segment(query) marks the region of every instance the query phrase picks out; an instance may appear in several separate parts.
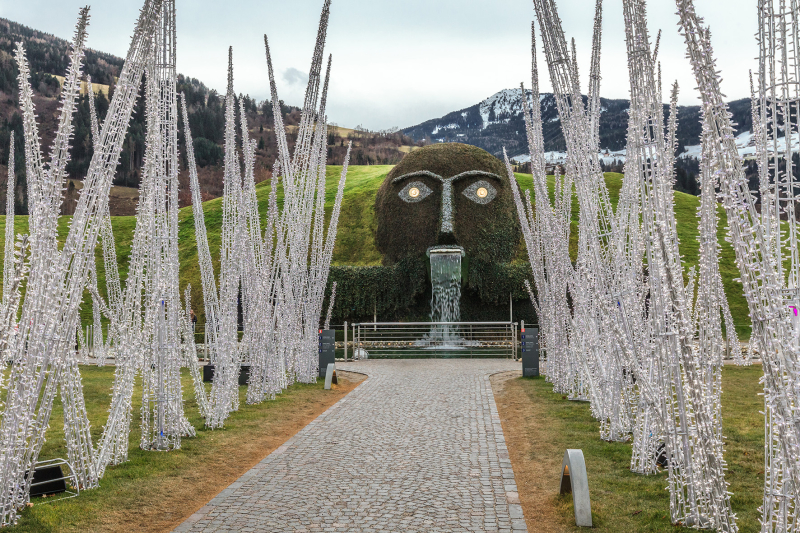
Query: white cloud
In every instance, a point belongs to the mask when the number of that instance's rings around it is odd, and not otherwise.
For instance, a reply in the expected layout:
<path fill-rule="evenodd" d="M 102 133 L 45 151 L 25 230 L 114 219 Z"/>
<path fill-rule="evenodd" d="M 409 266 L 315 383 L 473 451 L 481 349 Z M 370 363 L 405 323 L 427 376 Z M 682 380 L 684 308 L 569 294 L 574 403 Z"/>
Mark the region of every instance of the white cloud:
<path fill-rule="evenodd" d="M 299 85 L 306 86 L 308 83 L 308 74 L 305 73 L 293 67 L 290 67 L 284 71 L 283 75 L 283 79 L 287 84 L 292 85 Z"/>

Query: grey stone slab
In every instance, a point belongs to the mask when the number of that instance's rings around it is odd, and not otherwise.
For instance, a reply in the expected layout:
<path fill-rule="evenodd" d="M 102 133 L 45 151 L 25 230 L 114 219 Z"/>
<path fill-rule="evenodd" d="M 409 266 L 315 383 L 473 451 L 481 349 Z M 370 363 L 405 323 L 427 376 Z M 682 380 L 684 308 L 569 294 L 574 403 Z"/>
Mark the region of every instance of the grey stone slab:
<path fill-rule="evenodd" d="M 527 531 L 489 378 L 492 373 L 518 369 L 519 364 L 509 360 L 432 359 L 428 360 L 372 360 L 338 364 L 338 369 L 365 373 L 369 378 L 254 467 L 179 526 L 175 532 L 228 531 L 272 532 L 277 531 L 346 531 L 350 532 L 395 531 L 467 532 L 472 531 Z"/>

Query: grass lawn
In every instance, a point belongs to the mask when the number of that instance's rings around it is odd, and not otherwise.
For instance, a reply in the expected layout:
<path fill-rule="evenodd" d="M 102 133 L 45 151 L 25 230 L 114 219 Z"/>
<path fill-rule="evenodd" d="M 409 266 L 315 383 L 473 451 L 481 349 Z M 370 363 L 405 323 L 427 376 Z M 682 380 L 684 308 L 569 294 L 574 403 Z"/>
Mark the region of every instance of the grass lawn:
<path fill-rule="evenodd" d="M 330 406 L 352 390 L 364 376 L 340 372 L 339 385 L 330 391 L 323 390 L 323 381 L 313 384 L 294 384 L 272 401 L 256 405 L 245 405 L 246 386 L 240 387 L 241 407 L 226 420 L 224 430 L 206 430 L 198 412 L 188 371 L 183 372 L 183 389 L 187 416 L 197 431 L 197 437 L 181 439 L 181 450 L 166 452 L 143 451 L 139 449 L 139 408 L 141 404 L 141 386 L 137 383 L 133 399 L 133 411 L 128 462 L 108 468 L 97 489 L 83 492 L 76 498 L 44 503 L 42 499 L 34 499 L 34 506 L 24 510 L 18 525 L 7 530 L 17 532 L 84 532 L 88 531 L 131 532 L 153 532 L 168 531 L 175 527 Z M 92 430 L 93 442 L 97 443 L 107 418 L 114 367 L 82 366 L 85 399 Z M 40 459 L 66 457 L 63 436 L 63 413 L 60 400 L 55 404 L 47 437 Z"/>
<path fill-rule="evenodd" d="M 571 495 L 558 496 L 561 461 L 566 448 L 583 449 L 588 474 L 594 530 L 604 532 L 632 532 L 697 531 L 671 525 L 669 518 L 669 494 L 666 488 L 666 473 L 652 476 L 642 476 L 630 472 L 631 443 L 606 443 L 599 438 L 598 423 L 591 416 L 588 403 L 570 401 L 552 392 L 552 386 L 542 378 L 518 378 L 507 374 L 492 377 L 493 387 L 508 446 L 521 500 L 530 531 L 559 532 L 581 531 L 575 525 Z M 758 381 L 762 373 L 760 364 L 749 367 L 726 366 L 723 371 L 723 428 L 726 438 L 725 457 L 728 467 L 726 478 L 730 485 L 733 510 L 737 515 L 741 533 L 760 531 L 758 508 L 761 504 L 763 485 L 763 399 L 757 394 L 762 391 Z"/>

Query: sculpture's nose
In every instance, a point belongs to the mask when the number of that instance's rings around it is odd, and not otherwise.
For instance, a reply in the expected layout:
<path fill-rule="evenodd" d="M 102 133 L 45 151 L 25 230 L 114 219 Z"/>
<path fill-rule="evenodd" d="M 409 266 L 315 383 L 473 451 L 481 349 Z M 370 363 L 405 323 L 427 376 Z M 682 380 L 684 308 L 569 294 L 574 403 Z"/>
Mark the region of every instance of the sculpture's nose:
<path fill-rule="evenodd" d="M 456 240 L 454 234 L 453 220 L 454 210 L 452 188 L 452 180 L 444 180 L 441 199 L 440 222 L 440 226 L 437 238 L 437 244 L 455 244 Z"/>

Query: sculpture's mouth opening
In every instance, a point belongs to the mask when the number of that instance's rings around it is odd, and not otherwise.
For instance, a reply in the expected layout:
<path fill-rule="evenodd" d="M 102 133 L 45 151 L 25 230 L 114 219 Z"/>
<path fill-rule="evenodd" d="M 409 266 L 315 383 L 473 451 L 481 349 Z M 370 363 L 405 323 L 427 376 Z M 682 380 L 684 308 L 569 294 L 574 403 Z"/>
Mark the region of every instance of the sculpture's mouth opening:
<path fill-rule="evenodd" d="M 433 258 L 434 255 L 443 254 L 459 254 L 459 257 L 464 257 L 465 253 L 464 248 L 460 246 L 454 245 L 437 245 L 439 246 L 428 247 L 426 254 L 429 258 Z"/>

